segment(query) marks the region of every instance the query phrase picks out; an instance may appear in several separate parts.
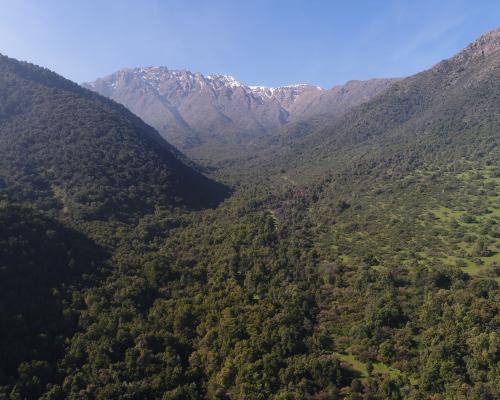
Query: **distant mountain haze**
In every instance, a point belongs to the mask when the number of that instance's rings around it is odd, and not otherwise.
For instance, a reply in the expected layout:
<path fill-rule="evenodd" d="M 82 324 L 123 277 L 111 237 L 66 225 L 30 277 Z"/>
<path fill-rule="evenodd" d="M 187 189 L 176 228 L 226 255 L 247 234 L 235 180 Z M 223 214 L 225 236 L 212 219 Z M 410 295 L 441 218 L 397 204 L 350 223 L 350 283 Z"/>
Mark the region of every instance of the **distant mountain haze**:
<path fill-rule="evenodd" d="M 314 85 L 300 84 L 274 88 L 258 86 L 248 86 L 227 75 L 204 75 L 183 70 L 171 70 L 166 67 L 150 67 L 121 70 L 111 75 L 83 85 L 128 107 L 131 111 L 156 128 L 166 140 L 177 146 L 191 156 L 195 148 L 205 145 L 230 144 L 251 144 L 258 138 L 270 135 L 290 122 L 295 122 L 321 114 L 340 115 L 348 109 L 371 99 L 382 92 L 399 79 L 376 79 L 365 81 L 351 81 L 343 85 L 326 90 Z"/>

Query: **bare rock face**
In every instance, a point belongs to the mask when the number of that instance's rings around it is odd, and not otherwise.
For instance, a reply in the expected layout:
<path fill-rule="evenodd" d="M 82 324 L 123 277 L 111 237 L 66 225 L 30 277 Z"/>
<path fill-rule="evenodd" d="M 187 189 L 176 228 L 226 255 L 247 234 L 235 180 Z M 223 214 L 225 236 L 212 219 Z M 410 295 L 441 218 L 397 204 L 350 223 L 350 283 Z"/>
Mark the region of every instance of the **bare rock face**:
<path fill-rule="evenodd" d="M 455 62 L 463 62 L 469 60 L 475 60 L 487 57 L 495 52 L 500 49 L 500 28 L 487 32 L 487 33 L 481 36 L 469 45 L 462 51 L 452 58 Z"/>
<path fill-rule="evenodd" d="M 474 74 L 468 78 L 467 83 L 461 83 L 469 85 L 480 81 L 491 72 L 492 65 L 487 66 L 486 60 L 497 53 L 500 48 L 500 29 L 495 29 L 481 36 L 471 43 L 461 51 L 455 55 L 438 63 L 427 72 L 425 71 L 420 74 L 430 73 L 442 79 L 447 85 L 452 86 L 456 85 L 460 80 L 464 72 L 470 67 L 478 63 L 484 63 L 483 67 Z"/>
<path fill-rule="evenodd" d="M 190 155 L 191 150 L 205 145 L 212 146 L 219 144 L 251 144 L 259 138 L 271 135 L 286 124 L 313 117 L 319 114 L 340 114 L 352 107 L 369 100 L 383 91 L 395 81 L 395 79 L 377 79 L 366 81 L 351 81 L 344 85 L 327 90 L 312 85 L 302 84 L 274 88 L 257 86 L 247 86 L 226 75 L 204 75 L 184 70 L 171 70 L 165 67 L 149 67 L 121 70 L 109 76 L 84 85 L 86 87 L 123 104 L 160 132 L 165 139 Z"/>

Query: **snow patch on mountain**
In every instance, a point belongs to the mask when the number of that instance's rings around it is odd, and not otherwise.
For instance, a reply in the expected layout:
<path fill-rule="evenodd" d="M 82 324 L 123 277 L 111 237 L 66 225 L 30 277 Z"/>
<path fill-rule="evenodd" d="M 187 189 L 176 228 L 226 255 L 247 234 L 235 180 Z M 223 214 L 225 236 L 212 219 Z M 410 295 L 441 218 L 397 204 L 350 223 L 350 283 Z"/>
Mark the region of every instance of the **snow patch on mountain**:
<path fill-rule="evenodd" d="M 317 91 L 323 91 L 322 87 L 305 84 L 296 84 L 274 87 L 244 85 L 232 76 L 219 74 L 204 75 L 200 73 L 195 73 L 185 70 L 171 70 L 166 67 L 157 66 L 153 67 L 143 67 L 130 70 L 122 70 L 134 74 L 160 94 L 166 82 L 174 82 L 184 91 L 199 90 L 200 87 L 206 86 L 215 91 L 227 89 L 234 90 L 238 88 L 250 95 L 263 100 L 275 100 L 280 103 L 286 98 L 288 103 L 295 101 L 303 92 L 312 90 Z M 116 80 L 107 81 L 111 89 L 116 89 Z M 90 86 L 95 88 L 95 83 L 91 83 Z"/>

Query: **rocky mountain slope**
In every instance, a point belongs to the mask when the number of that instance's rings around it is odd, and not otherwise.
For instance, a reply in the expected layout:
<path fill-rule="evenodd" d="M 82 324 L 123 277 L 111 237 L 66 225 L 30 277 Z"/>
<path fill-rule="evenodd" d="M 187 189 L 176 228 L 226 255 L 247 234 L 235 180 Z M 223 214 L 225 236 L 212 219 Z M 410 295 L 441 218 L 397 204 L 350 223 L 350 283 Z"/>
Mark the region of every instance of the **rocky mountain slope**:
<path fill-rule="evenodd" d="M 84 86 L 123 104 L 145 121 L 153 126 L 169 141 L 190 155 L 195 154 L 194 149 L 203 145 L 250 144 L 260 137 L 269 135 L 288 123 L 324 113 L 339 115 L 351 107 L 371 99 L 389 87 L 397 79 L 377 79 L 366 81 L 351 81 L 344 85 L 325 90 L 316 86 L 302 84 L 273 88 L 257 86 L 247 86 L 226 75 L 204 75 L 183 70 L 170 70 L 165 67 L 148 67 L 122 70 Z"/>

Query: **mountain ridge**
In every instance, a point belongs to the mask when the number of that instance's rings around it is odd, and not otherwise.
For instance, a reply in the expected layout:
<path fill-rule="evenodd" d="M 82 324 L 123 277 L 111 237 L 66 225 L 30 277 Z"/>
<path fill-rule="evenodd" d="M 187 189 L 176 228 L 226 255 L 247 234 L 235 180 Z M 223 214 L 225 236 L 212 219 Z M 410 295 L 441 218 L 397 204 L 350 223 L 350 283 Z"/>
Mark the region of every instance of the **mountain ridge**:
<path fill-rule="evenodd" d="M 23 203 L 35 203 L 42 209 L 62 211 L 86 218 L 127 218 L 134 210 L 141 213 L 159 206 L 169 207 L 176 206 L 201 207 L 218 203 L 224 196 L 225 189 L 186 164 L 175 148 L 161 138 L 160 134 L 121 105 L 75 84 L 48 70 L 0 55 L 0 198 Z"/>
<path fill-rule="evenodd" d="M 338 119 L 315 119 L 293 126 L 281 136 L 279 146 L 283 164 L 302 172 L 305 164 L 311 166 L 320 160 L 325 166 L 330 163 L 330 168 L 345 168 L 340 160 L 349 152 L 364 149 L 366 159 L 371 159 L 378 151 L 381 155 L 390 148 L 408 152 L 408 145 L 421 147 L 418 151 L 428 157 L 437 152 L 437 143 L 447 147 L 461 146 L 464 154 L 466 143 L 473 147 L 480 147 L 479 139 L 484 139 L 482 152 L 487 150 L 489 142 L 498 142 L 498 94 L 497 83 L 500 65 L 500 28 L 481 36 L 455 55 L 436 64 L 431 68 L 394 83 L 388 90 L 370 101 L 352 108 Z M 400 161 L 401 156 L 396 153 L 390 156 Z M 435 140 L 434 146 L 424 143 Z M 417 147 L 411 151 L 417 152 Z"/>
<path fill-rule="evenodd" d="M 395 78 L 360 81 L 350 81 L 345 84 L 327 90 L 315 85 L 300 84 L 272 87 L 244 85 L 229 75 L 205 75 L 184 70 L 171 70 L 166 67 L 146 67 L 120 70 L 106 77 L 81 85 L 127 106 L 134 113 L 153 126 L 169 141 L 191 156 L 197 156 L 204 153 L 196 149 L 200 147 L 213 148 L 217 146 L 237 146 L 251 145 L 259 138 L 271 135 L 288 123 L 324 113 L 339 115 L 351 107 L 369 100 L 383 91 L 399 78 Z"/>
<path fill-rule="evenodd" d="M 151 66 L 147 67 L 124 68 L 102 78 L 99 78 L 92 82 L 85 82 L 81 85 L 95 90 L 101 83 L 112 88 L 116 88 L 116 83 L 108 79 L 114 77 L 119 77 L 123 74 L 130 73 L 140 76 L 143 80 L 152 85 L 155 89 L 160 90 L 159 86 L 154 85 L 160 83 L 165 76 L 169 78 L 174 78 L 181 88 L 185 90 L 190 89 L 194 85 L 206 85 L 214 90 L 222 87 L 237 88 L 245 88 L 250 93 L 257 97 L 273 97 L 275 92 L 282 94 L 289 90 L 294 92 L 295 97 L 301 89 L 314 89 L 320 91 L 326 90 L 319 86 L 305 83 L 284 85 L 275 87 L 258 85 L 246 85 L 237 80 L 234 76 L 226 74 L 204 74 L 184 69 L 171 69 L 166 66 Z"/>

